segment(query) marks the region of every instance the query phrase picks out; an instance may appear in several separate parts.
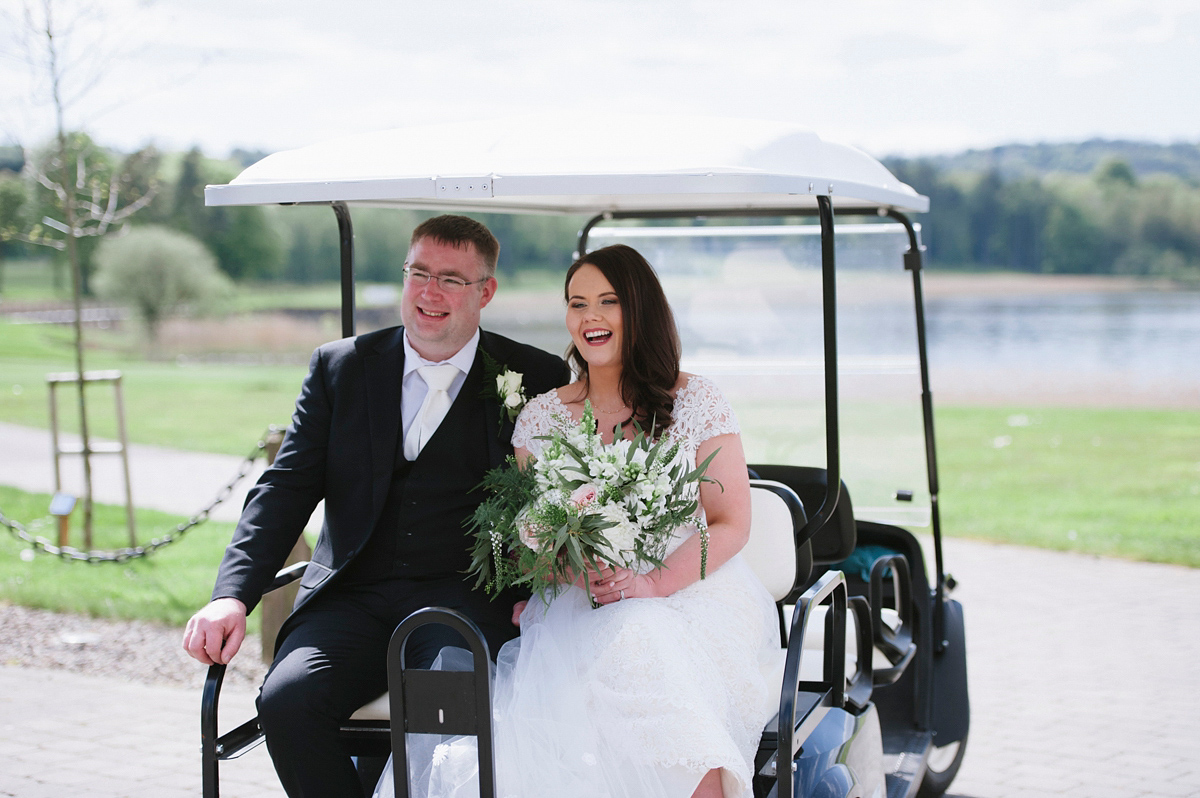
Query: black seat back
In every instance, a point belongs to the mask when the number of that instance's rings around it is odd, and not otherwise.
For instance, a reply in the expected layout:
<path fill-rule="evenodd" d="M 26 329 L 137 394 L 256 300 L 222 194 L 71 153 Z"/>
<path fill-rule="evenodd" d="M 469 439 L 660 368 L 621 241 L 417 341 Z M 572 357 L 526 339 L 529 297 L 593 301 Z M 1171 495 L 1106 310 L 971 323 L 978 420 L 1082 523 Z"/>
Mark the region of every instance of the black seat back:
<path fill-rule="evenodd" d="M 843 480 L 840 486 L 840 496 L 834 515 L 826 526 L 810 539 L 812 560 L 816 563 L 827 564 L 841 562 L 852 554 L 856 546 L 857 534 L 850 494 Z M 793 489 L 802 502 L 810 522 L 823 503 L 827 484 L 827 471 L 822 468 L 787 465 L 752 464 L 747 467 L 758 478 L 780 482 Z M 801 539 L 809 533 L 807 527 L 801 534 Z"/>

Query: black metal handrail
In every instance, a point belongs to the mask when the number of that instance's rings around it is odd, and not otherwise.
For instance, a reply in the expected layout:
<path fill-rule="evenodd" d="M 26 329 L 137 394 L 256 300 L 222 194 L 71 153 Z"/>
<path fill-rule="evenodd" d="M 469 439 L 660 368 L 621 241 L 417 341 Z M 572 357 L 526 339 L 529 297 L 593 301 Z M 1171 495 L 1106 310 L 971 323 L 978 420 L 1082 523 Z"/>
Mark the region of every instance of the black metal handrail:
<path fill-rule="evenodd" d="M 218 708 L 220 694 L 227 665 L 215 664 L 209 667 L 202 692 L 201 719 L 202 791 L 203 798 L 219 798 L 219 762 L 237 757 L 261 743 L 264 738 L 257 716 L 223 735 L 218 734 Z M 300 579 L 308 562 L 299 562 L 279 571 L 263 593 L 268 593 Z"/>
<path fill-rule="evenodd" d="M 778 719 L 778 747 L 775 755 L 777 791 L 778 798 L 793 798 L 792 763 L 799 750 L 801 740 L 806 739 L 823 715 L 818 709 L 844 708 L 845 704 L 845 642 L 848 590 L 844 574 L 840 571 L 829 571 L 801 596 L 794 610 L 784 671 Z M 826 620 L 828 633 L 825 638 L 823 679 L 819 682 L 801 682 L 800 677 L 804 635 L 816 608 L 828 600 L 831 604 Z M 819 698 L 799 717 L 798 695 L 801 689 L 819 694 Z"/>

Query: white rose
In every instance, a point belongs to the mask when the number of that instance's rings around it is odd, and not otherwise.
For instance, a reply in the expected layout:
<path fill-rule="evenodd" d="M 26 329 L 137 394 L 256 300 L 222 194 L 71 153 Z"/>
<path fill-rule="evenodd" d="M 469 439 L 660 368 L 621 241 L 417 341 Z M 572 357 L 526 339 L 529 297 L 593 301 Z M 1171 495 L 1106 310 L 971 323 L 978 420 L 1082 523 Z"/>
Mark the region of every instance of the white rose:
<path fill-rule="evenodd" d="M 507 370 L 497 376 L 497 388 L 499 393 L 504 396 L 514 395 L 519 395 L 522 389 L 523 374 Z"/>

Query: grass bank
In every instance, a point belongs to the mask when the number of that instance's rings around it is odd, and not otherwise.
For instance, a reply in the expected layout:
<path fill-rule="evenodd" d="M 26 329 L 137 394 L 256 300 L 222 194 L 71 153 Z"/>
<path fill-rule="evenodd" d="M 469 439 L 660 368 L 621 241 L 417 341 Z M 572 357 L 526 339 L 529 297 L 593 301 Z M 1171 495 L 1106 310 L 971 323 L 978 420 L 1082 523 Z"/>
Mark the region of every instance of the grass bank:
<path fill-rule="evenodd" d="M 152 620 L 180 627 L 211 595 L 215 569 L 232 534 L 232 523 L 211 521 L 191 530 L 180 540 L 147 557 L 123 563 L 92 564 L 62 560 L 33 550 L 6 530 L 0 528 L 0 602 L 10 602 L 24 606 L 110 618 Z M 96 504 L 94 540 L 97 548 L 118 548 L 128 544 L 123 507 Z M 0 504 L 6 515 L 24 521 L 44 516 L 50 495 L 27 493 L 0 485 Z M 185 518 L 148 510 L 138 510 L 137 523 L 145 539 L 166 534 Z M 57 536 L 52 526 L 36 530 L 39 535 L 54 540 Z M 257 612 L 251 622 L 257 630 Z"/>

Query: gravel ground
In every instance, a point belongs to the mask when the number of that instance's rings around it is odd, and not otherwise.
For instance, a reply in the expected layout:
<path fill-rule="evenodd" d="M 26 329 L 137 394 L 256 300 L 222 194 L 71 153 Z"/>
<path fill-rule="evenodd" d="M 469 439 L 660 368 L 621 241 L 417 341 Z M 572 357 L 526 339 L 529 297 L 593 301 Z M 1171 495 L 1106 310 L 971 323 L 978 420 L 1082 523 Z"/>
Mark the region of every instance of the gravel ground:
<path fill-rule="evenodd" d="M 206 669 L 187 655 L 181 647 L 182 630 L 147 622 L 100 619 L 0 604 L 0 665 L 52 668 L 84 674 L 108 676 L 145 684 L 202 687 Z M 261 660 L 261 645 L 258 636 L 250 635 L 226 672 L 225 685 L 245 690 L 256 690 L 265 674 L 266 666 Z"/>

